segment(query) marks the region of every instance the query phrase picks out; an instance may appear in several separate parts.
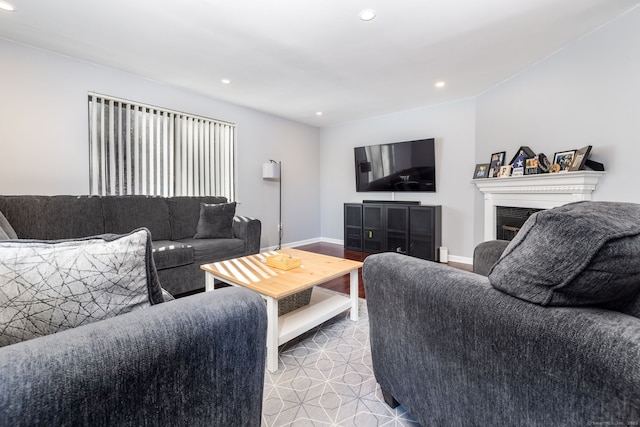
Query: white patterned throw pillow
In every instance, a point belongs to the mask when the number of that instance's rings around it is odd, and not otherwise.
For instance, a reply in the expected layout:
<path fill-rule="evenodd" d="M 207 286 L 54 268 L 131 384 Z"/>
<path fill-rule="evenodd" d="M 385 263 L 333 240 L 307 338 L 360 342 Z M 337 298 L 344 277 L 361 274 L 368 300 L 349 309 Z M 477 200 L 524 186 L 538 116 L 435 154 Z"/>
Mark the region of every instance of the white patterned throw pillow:
<path fill-rule="evenodd" d="M 116 316 L 163 301 L 160 288 L 151 259 L 151 249 L 148 230 L 140 229 L 126 235 L 106 235 L 77 240 L 55 241 L 0 241 L 0 346 L 7 345 Z"/>

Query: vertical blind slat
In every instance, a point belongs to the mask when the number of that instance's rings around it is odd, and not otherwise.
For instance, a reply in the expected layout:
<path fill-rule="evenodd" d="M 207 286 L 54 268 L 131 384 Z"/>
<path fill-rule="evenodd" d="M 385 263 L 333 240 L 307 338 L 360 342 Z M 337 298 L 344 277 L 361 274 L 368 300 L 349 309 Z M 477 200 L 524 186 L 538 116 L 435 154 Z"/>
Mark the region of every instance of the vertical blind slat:
<path fill-rule="evenodd" d="M 134 192 L 131 194 L 143 194 L 141 190 L 141 182 L 140 155 L 140 137 L 141 139 L 140 130 L 140 112 L 138 107 L 134 107 L 134 112 L 134 157 L 133 161 L 135 171 L 134 172 Z"/>

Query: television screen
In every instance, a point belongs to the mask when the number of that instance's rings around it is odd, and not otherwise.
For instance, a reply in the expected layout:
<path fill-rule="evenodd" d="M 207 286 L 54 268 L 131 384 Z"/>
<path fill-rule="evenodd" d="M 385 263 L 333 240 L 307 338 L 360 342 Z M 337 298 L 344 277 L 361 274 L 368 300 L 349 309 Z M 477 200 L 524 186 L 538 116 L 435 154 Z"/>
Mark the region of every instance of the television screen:
<path fill-rule="evenodd" d="M 354 147 L 356 182 L 356 188 L 357 192 L 384 191 L 415 191 L 436 192 L 435 155 L 435 138 L 427 139 L 386 144 L 358 147 Z"/>

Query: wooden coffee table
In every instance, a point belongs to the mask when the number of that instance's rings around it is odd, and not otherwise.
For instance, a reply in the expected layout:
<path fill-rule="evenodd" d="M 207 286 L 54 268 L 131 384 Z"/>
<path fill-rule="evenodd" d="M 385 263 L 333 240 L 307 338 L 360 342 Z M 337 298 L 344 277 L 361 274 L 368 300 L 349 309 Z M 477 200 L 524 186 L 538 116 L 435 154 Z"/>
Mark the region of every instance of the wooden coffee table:
<path fill-rule="evenodd" d="M 268 321 L 267 332 L 267 369 L 272 372 L 278 370 L 278 346 L 285 343 L 344 311 L 351 308 L 350 319 L 354 321 L 358 320 L 358 269 L 363 266 L 360 262 L 293 249 L 285 249 L 203 265 L 201 267 L 206 273 L 206 291 L 213 291 L 215 279 L 236 286 L 242 286 L 257 292 L 266 300 Z M 316 287 L 312 290 L 310 304 L 278 317 L 278 301 L 283 298 L 344 275 L 350 273 L 350 296 Z M 284 254 L 299 257 L 302 261 L 301 266 L 290 270 L 284 270 L 267 266 L 265 262 L 267 255 Z"/>

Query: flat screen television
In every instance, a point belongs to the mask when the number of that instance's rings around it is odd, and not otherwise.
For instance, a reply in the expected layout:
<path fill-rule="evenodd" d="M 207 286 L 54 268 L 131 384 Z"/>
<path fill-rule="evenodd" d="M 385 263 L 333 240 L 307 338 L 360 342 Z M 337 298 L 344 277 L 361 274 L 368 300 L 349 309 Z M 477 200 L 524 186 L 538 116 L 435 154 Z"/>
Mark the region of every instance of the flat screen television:
<path fill-rule="evenodd" d="M 356 192 L 382 192 L 386 191 L 399 192 L 436 192 L 435 138 L 359 147 L 354 147 L 356 183 Z"/>

